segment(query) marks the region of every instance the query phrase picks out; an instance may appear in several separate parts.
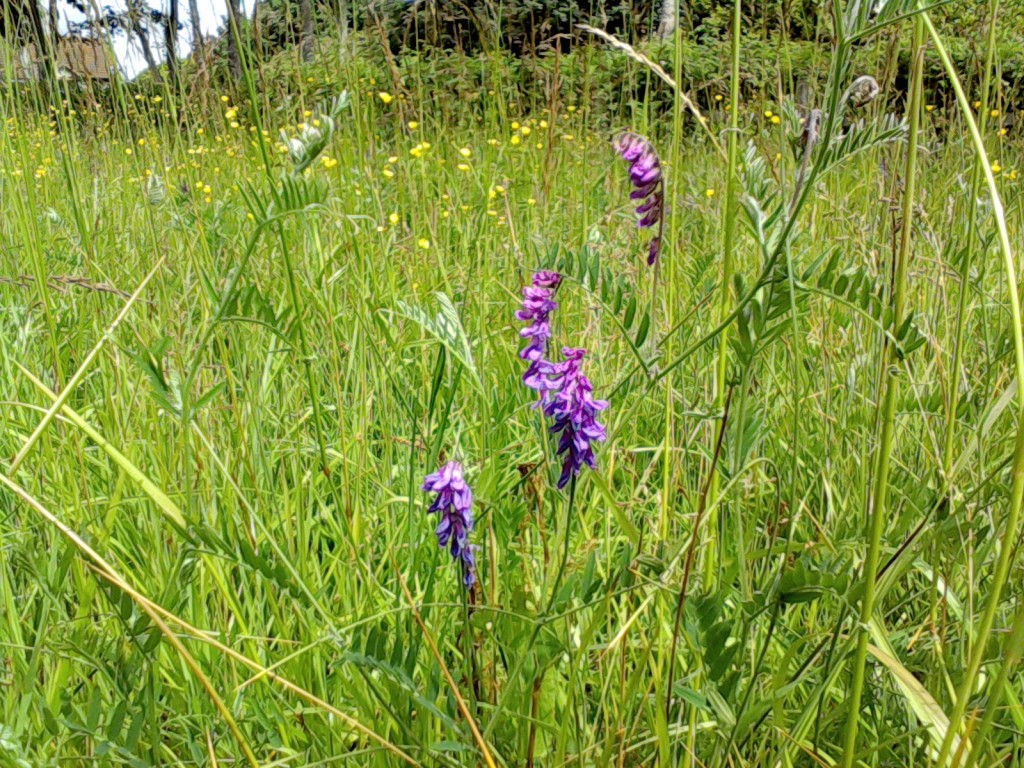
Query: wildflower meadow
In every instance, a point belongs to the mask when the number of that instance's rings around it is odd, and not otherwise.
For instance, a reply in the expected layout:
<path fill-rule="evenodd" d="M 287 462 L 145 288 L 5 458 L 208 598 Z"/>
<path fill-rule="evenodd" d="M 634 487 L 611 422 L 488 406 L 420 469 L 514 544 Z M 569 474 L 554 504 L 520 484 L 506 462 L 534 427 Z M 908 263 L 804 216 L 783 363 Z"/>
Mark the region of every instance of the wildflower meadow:
<path fill-rule="evenodd" d="M 0 766 L 369 766 L 1006 767 L 1024 765 L 1024 604 L 1021 509 L 1024 498 L 1024 336 L 1019 285 L 1024 239 L 1023 83 L 1015 79 L 1024 12 L 1013 0 L 794 3 L 752 2 L 655 3 L 533 4 L 559 33 L 532 43 L 518 3 L 314 6 L 300 44 L 274 42 L 284 10 L 232 12 L 209 49 L 96 83 L 58 75 L 29 82 L 7 64 L 0 105 Z"/>

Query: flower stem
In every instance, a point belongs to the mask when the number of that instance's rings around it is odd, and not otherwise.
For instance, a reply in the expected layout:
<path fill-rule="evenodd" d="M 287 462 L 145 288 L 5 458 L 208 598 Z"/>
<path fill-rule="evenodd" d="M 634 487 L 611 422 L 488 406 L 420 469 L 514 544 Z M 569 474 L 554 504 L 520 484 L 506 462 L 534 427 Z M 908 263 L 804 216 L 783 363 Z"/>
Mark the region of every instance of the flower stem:
<path fill-rule="evenodd" d="M 727 189 L 723 214 L 724 218 L 723 259 L 720 289 L 719 318 L 729 317 L 732 300 L 732 290 L 737 210 L 739 113 L 742 0 L 734 0 L 733 9 L 731 46 L 732 62 L 730 89 L 730 126 L 727 144 Z M 724 414 L 728 352 L 728 327 L 724 327 L 719 335 L 715 382 L 715 410 Z M 716 565 L 717 512 L 713 509 L 708 519 L 704 575 L 705 585 L 711 585 Z M 710 502 L 717 500 L 719 488 L 718 476 L 711 477 Z"/>
<path fill-rule="evenodd" d="M 549 615 L 554 604 L 563 578 L 569 553 L 570 527 L 576 492 L 577 477 L 574 473 L 570 479 L 568 500 L 566 504 L 563 525 L 563 549 L 560 563 L 554 579 L 552 588 L 544 614 L 545 618 Z"/>
<path fill-rule="evenodd" d="M 963 347 L 963 331 L 966 321 L 971 266 L 973 264 L 977 231 L 977 203 L 981 192 L 983 156 L 979 155 L 972 170 L 965 250 L 961 269 L 954 339 L 954 355 L 947 387 L 948 393 L 944 449 L 942 466 L 946 484 L 951 484 L 951 476 L 955 447 L 956 412 L 959 404 L 959 381 Z M 996 46 L 995 37 L 999 0 L 992 0 L 987 53 L 980 97 L 981 105 L 979 112 L 980 129 L 983 136 L 986 127 L 994 54 Z"/>
<path fill-rule="evenodd" d="M 879 447 L 867 515 L 868 550 L 864 566 L 858 637 L 844 738 L 842 768 L 852 768 L 855 759 L 860 703 L 864 685 L 869 636 L 867 626 L 873 615 L 882 536 L 885 528 L 888 479 L 893 442 L 896 410 L 901 384 L 896 369 L 899 363 L 896 347 L 886 339 L 882 351 L 883 376 L 881 380 L 884 396 Z M 900 240 L 894 256 L 892 298 L 893 328 L 901 328 L 905 311 L 908 264 L 911 256 L 913 224 L 917 179 L 917 156 L 921 113 L 924 52 L 924 26 L 920 14 L 914 21 L 911 80 L 908 105 L 909 121 Z"/>
<path fill-rule="evenodd" d="M 1008 513 L 999 542 L 997 560 L 992 573 L 989 597 L 982 614 L 966 671 L 957 690 L 956 700 L 936 763 L 941 766 L 946 764 L 955 737 L 958 733 L 971 695 L 975 688 L 987 645 L 991 635 L 999 602 L 1009 574 L 1024 495 L 1024 392 L 1017 391 L 1018 429 L 1012 464 L 1012 483 Z M 983 160 L 982 169 L 990 195 L 993 217 L 1004 262 L 1011 323 L 1014 339 L 1015 366 L 1018 383 L 1024 381 L 1024 335 L 1017 281 L 1017 270 L 1007 229 L 1005 212 L 986 153 L 983 140 L 954 65 L 927 12 L 922 10 L 920 15 L 942 63 L 955 94 L 959 108 L 969 129 L 975 149 Z"/>

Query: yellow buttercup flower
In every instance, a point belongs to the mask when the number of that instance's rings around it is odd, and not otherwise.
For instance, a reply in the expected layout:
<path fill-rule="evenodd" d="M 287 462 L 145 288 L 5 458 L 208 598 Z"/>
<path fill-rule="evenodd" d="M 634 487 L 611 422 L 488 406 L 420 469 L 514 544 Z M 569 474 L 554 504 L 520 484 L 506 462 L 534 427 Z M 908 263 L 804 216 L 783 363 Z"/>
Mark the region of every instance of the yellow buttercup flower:
<path fill-rule="evenodd" d="M 390 104 L 393 100 L 393 96 L 387 92 L 382 91 L 377 94 L 379 99 L 386 105 Z"/>
<path fill-rule="evenodd" d="M 415 131 L 419 126 L 418 121 L 412 120 L 407 123 L 408 130 Z"/>
<path fill-rule="evenodd" d="M 422 237 L 417 240 L 418 247 L 424 250 L 428 250 L 431 246 L 429 239 L 425 238 L 426 237 Z"/>
<path fill-rule="evenodd" d="M 470 158 L 472 154 L 471 148 L 467 147 L 463 147 L 459 149 L 459 153 L 465 158 Z"/>
<path fill-rule="evenodd" d="M 994 174 L 998 174 L 1001 172 L 1002 168 L 998 161 L 992 162 L 991 169 Z"/>
<path fill-rule="evenodd" d="M 464 163 L 460 163 L 457 165 L 457 169 L 464 172 L 467 172 L 471 170 L 471 168 L 468 164 Z"/>
<path fill-rule="evenodd" d="M 706 189 L 705 194 L 708 198 L 712 198 L 715 194 L 715 190 L 713 188 L 710 188 Z"/>
<path fill-rule="evenodd" d="M 389 222 L 393 225 L 398 225 L 400 218 L 398 212 L 392 212 L 388 218 Z"/>
<path fill-rule="evenodd" d="M 773 115 L 770 119 L 771 123 L 775 125 L 776 125 L 780 124 L 781 120 L 779 116 L 777 115 Z"/>
<path fill-rule="evenodd" d="M 519 145 L 521 142 L 521 137 L 518 135 L 513 135 L 510 140 L 511 145 Z"/>

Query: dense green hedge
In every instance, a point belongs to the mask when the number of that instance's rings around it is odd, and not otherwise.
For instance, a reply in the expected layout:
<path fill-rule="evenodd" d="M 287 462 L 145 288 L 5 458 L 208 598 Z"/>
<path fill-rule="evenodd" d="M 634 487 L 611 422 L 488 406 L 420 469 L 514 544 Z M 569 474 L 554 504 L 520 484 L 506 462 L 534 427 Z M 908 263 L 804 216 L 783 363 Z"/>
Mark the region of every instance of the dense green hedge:
<path fill-rule="evenodd" d="M 531 56 L 495 52 L 468 54 L 448 49 L 403 50 L 388 60 L 375 36 L 358 35 L 356 55 L 343 55 L 336 45 L 323 46 L 329 56 L 311 68 L 299 66 L 293 53 L 280 56 L 266 70 L 276 87 L 290 78 L 298 91 L 311 73 L 315 82 L 355 88 L 359 82 L 393 91 L 395 72 L 399 78 L 398 91 L 407 94 L 413 106 L 429 99 L 432 112 L 449 124 L 487 118 L 489 109 L 507 109 L 514 115 L 541 110 L 556 96 L 561 104 L 576 103 L 587 106 L 593 119 L 615 125 L 657 121 L 669 112 L 672 102 L 671 89 L 636 62 L 602 44 L 574 46 L 566 53 Z M 778 103 L 780 97 L 794 94 L 800 81 L 808 83 L 816 101 L 821 102 L 829 63 L 829 46 L 811 41 L 780 41 L 753 35 L 744 38 L 743 71 L 743 98 L 754 108 Z M 726 95 L 729 81 L 727 40 L 702 42 L 689 39 L 682 44 L 683 86 L 705 110 L 722 108 L 716 97 Z M 875 75 L 884 85 L 885 109 L 900 110 L 909 62 L 906 35 L 891 45 L 888 37 L 862 47 L 856 52 L 854 72 Z M 1024 45 L 1006 41 L 998 46 L 997 57 L 1002 74 L 997 98 L 1002 112 L 1015 112 L 1024 95 Z M 927 55 L 927 101 L 933 105 L 952 107 L 952 100 L 940 62 L 933 51 Z M 981 70 L 976 47 L 961 39 L 949 40 L 950 50 L 972 93 Z M 670 42 L 642 44 L 646 54 L 673 72 L 674 47 Z"/>
<path fill-rule="evenodd" d="M 651 39 L 659 0 L 429 0 L 412 4 L 399 0 L 379 0 L 375 3 L 348 2 L 347 28 L 354 29 L 358 55 L 339 61 L 337 0 L 316 4 L 323 77 L 318 82 L 336 80 L 338 71 L 355 69 L 370 78 L 390 83 L 396 67 L 405 88 L 428 93 L 451 120 L 481 116 L 492 97 L 523 112 L 547 105 L 556 86 L 566 101 L 581 98 L 608 121 L 633 120 L 641 106 L 652 119 L 670 107 L 669 89 L 635 62 L 573 29 L 577 21 L 589 21 L 632 42 L 669 71 L 674 71 L 674 43 Z M 743 89 L 746 100 L 773 103 L 805 81 L 820 102 L 830 56 L 830 28 L 817 0 L 744 0 Z M 683 86 L 705 107 L 714 108 L 715 96 L 728 90 L 728 3 L 720 0 L 680 0 Z M 956 64 L 970 88 L 975 88 L 981 76 L 988 20 L 988 3 L 977 0 L 957 0 L 932 12 Z M 1002 111 L 1015 111 L 1024 100 L 1024 0 L 1002 0 L 997 39 L 998 97 Z M 258 11 L 259 45 L 251 43 L 254 53 L 275 59 L 269 71 L 299 82 L 295 52 L 300 26 L 297 0 L 263 0 Z M 881 81 L 888 97 L 898 109 L 909 65 L 909 28 L 890 28 L 858 46 L 854 71 L 873 75 Z M 938 57 L 929 51 L 926 87 L 929 101 L 940 106 L 952 100 Z"/>

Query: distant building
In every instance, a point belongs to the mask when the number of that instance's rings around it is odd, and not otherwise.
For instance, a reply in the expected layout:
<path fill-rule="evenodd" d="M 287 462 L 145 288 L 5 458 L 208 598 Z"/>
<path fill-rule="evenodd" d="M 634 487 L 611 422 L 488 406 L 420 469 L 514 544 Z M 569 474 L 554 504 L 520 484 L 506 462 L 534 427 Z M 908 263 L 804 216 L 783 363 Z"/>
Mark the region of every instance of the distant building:
<path fill-rule="evenodd" d="M 110 81 L 118 70 L 102 40 L 82 37 L 59 37 L 57 43 L 55 72 L 60 79 L 80 81 Z M 28 44 L 9 51 L 9 62 L 12 80 L 23 82 L 38 81 L 45 72 L 42 58 L 38 55 L 35 44 Z M 2 63 L 5 70 L 7 65 L 7 55 Z"/>

